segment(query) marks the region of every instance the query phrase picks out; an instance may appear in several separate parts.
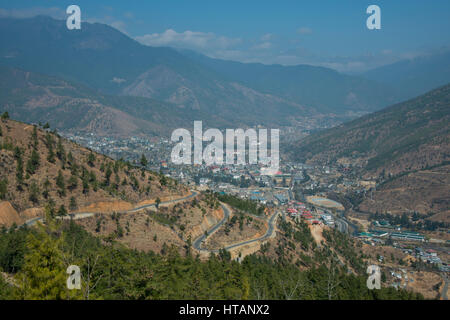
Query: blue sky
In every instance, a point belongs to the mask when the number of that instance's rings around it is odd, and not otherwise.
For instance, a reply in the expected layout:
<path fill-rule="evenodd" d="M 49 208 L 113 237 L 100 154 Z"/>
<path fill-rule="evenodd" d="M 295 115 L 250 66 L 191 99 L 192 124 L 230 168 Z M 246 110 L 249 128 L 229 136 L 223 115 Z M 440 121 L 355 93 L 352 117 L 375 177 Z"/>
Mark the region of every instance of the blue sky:
<path fill-rule="evenodd" d="M 59 18 L 65 18 L 65 8 L 71 4 L 79 5 L 82 12 L 82 20 L 90 22 L 102 22 L 117 28 L 144 44 L 158 46 L 169 46 L 192 49 L 213 57 L 248 62 L 277 63 L 289 65 L 305 63 L 331 67 L 344 72 L 357 72 L 402 59 L 450 48 L 450 1 L 446 0 L 391 0 L 387 1 L 343 0 L 272 1 L 258 0 L 225 1 L 203 0 L 183 1 L 179 0 L 167 1 L 136 0 L 128 1 L 111 0 L 105 1 L 79 0 L 0 0 L 0 16 L 26 17 L 38 14 L 44 14 Z M 382 16 L 382 29 L 369 31 L 366 27 L 366 8 L 372 4 L 380 5 Z"/>

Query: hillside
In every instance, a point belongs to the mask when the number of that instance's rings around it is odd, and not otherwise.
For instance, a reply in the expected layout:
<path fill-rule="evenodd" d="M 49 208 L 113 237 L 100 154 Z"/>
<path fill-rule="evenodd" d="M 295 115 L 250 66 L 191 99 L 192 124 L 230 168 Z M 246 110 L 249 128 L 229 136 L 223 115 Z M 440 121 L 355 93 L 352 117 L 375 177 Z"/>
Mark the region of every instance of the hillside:
<path fill-rule="evenodd" d="M 142 134 L 151 135 L 170 135 L 171 129 L 186 125 L 192 125 L 192 121 L 202 116 L 200 112 L 189 112 L 172 104 L 160 102 L 153 99 L 121 96 L 112 96 L 106 95 L 82 85 L 55 77 L 8 67 L 0 67 L 0 112 L 8 111 L 12 118 L 29 123 L 48 122 L 54 128 L 68 132 L 72 131 L 93 133 L 97 135 L 120 136 L 129 136 Z"/>
<path fill-rule="evenodd" d="M 360 211 L 375 213 L 377 212 L 382 213 L 388 212 L 392 214 L 399 214 L 417 212 L 425 216 L 423 217 L 434 221 L 450 223 L 450 164 L 433 167 L 425 170 L 419 170 L 415 171 L 389 179 L 378 187 L 371 199 L 367 196 L 359 206 Z"/>
<path fill-rule="evenodd" d="M 421 56 L 411 59 L 402 60 L 393 64 L 380 67 L 366 72 L 360 75 L 367 79 L 381 83 L 394 88 L 398 94 L 402 99 L 406 99 L 420 95 L 440 86 L 442 86 L 450 82 L 450 52 L 448 48 L 440 52 Z"/>
<path fill-rule="evenodd" d="M 450 168 L 449 164 L 450 146 L 450 85 L 446 85 L 417 98 L 390 107 L 339 126 L 310 136 L 296 143 L 290 153 L 293 158 L 312 163 L 330 164 L 343 163 L 352 165 L 364 177 L 378 180 L 378 185 L 372 199 L 365 198 L 359 207 L 362 211 L 373 212 L 389 212 L 397 214 L 416 211 L 423 214 L 435 215 L 433 219 L 441 221 L 448 221 L 450 211 L 449 186 Z"/>
<path fill-rule="evenodd" d="M 26 220 L 43 215 L 44 209 L 55 215 L 64 215 L 70 212 L 107 212 L 127 210 L 144 201 L 180 196 L 188 193 L 187 189 L 173 181 L 155 173 L 140 169 L 124 161 L 115 161 L 105 156 L 98 154 L 60 137 L 58 135 L 34 126 L 2 118 L 0 122 L 1 133 L 0 140 L 0 179 L 1 183 L 0 194 L 1 205 L 0 218 L 0 224 L 22 223 Z"/>
<path fill-rule="evenodd" d="M 450 129 L 448 125 L 450 118 L 450 84 L 416 98 L 384 109 L 343 124 L 331 129 L 311 135 L 296 143 L 291 155 L 298 160 L 322 163 L 331 163 L 343 158 L 350 158 L 352 163 L 360 163 L 365 170 L 373 174 L 378 174 L 383 171 L 385 175 L 395 175 L 407 171 L 421 169 L 431 166 L 437 165 L 449 160 L 449 139 Z"/>

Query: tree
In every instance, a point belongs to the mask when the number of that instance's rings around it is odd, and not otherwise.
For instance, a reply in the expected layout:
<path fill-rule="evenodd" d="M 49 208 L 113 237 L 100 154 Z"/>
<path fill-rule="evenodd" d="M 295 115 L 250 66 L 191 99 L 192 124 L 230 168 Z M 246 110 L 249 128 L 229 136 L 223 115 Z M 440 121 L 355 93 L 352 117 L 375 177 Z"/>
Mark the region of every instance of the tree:
<path fill-rule="evenodd" d="M 6 179 L 4 179 L 0 181 L 0 200 L 4 200 L 6 197 L 8 189 L 7 190 L 8 182 Z"/>
<path fill-rule="evenodd" d="M 44 188 L 43 193 L 42 193 L 44 198 L 47 199 L 49 195 L 49 189 L 51 185 L 49 180 L 48 179 L 47 177 L 45 181 L 44 182 L 43 186 Z"/>
<path fill-rule="evenodd" d="M 69 153 L 67 155 L 67 159 L 71 166 L 73 166 L 74 162 L 74 159 L 72 154 L 69 150 Z"/>
<path fill-rule="evenodd" d="M 143 153 L 140 160 L 140 164 L 144 167 L 146 167 L 148 165 L 148 161 L 144 154 Z"/>
<path fill-rule="evenodd" d="M 36 235 L 29 233 L 27 240 L 27 253 L 25 256 L 25 261 L 21 271 L 15 276 L 18 287 L 18 298 L 29 300 L 65 300 L 71 298 L 71 295 L 78 294 L 69 292 L 66 283 L 66 267 L 63 263 L 61 245 L 63 239 L 53 239 L 41 225 Z"/>
<path fill-rule="evenodd" d="M 38 154 L 36 150 L 33 149 L 31 155 L 30 159 L 27 161 L 27 165 L 26 170 L 30 175 L 35 173 L 39 166 L 40 160 L 39 154 Z"/>
<path fill-rule="evenodd" d="M 157 210 L 158 209 L 161 202 L 161 200 L 158 196 L 155 201 L 156 205 Z"/>
<path fill-rule="evenodd" d="M 6 120 L 10 118 L 9 115 L 10 114 L 6 111 L 1 115 L 1 118 L 2 120 Z"/>
<path fill-rule="evenodd" d="M 33 181 L 30 186 L 29 191 L 29 200 L 31 201 L 35 204 L 39 203 L 39 196 L 40 190 L 39 192 L 39 187 L 35 181 Z"/>
<path fill-rule="evenodd" d="M 62 217 L 67 215 L 68 214 L 67 210 L 64 205 L 63 206 L 62 204 L 58 210 L 57 215 Z"/>
<path fill-rule="evenodd" d="M 77 188 L 78 184 L 78 179 L 75 175 L 71 175 L 71 176 L 68 181 L 68 188 L 72 191 Z"/>
<path fill-rule="evenodd" d="M 108 166 L 105 173 L 105 182 L 104 182 L 106 186 L 109 186 L 110 182 L 110 178 L 112 174 L 112 171 L 110 166 Z"/>
<path fill-rule="evenodd" d="M 84 174 L 82 180 L 83 194 L 85 194 L 89 193 L 89 178 L 88 174 Z"/>
<path fill-rule="evenodd" d="M 53 163 L 55 162 L 55 154 L 53 148 L 54 142 L 52 137 L 50 133 L 47 132 L 44 142 L 48 150 L 47 161 Z"/>
<path fill-rule="evenodd" d="M 65 184 L 64 177 L 61 170 L 59 170 L 58 173 L 58 175 L 56 179 L 56 185 L 59 189 L 58 192 L 60 196 L 65 196 Z"/>
<path fill-rule="evenodd" d="M 87 162 L 90 167 L 94 167 L 94 163 L 96 159 L 95 155 L 93 155 L 95 154 L 91 152 L 91 154 L 90 152 L 87 158 Z"/>
<path fill-rule="evenodd" d="M 33 147 L 36 151 L 38 147 L 38 140 L 37 127 L 35 126 L 33 126 L 33 131 L 31 137 L 33 145 Z"/>
<path fill-rule="evenodd" d="M 64 167 L 66 159 L 66 155 L 65 150 L 62 144 L 62 141 L 61 136 L 58 140 L 57 148 L 56 153 L 56 155 L 61 162 L 62 162 L 62 166 Z"/>
<path fill-rule="evenodd" d="M 70 202 L 69 207 L 71 211 L 76 210 L 77 206 L 76 200 L 75 197 L 72 196 L 70 199 Z"/>

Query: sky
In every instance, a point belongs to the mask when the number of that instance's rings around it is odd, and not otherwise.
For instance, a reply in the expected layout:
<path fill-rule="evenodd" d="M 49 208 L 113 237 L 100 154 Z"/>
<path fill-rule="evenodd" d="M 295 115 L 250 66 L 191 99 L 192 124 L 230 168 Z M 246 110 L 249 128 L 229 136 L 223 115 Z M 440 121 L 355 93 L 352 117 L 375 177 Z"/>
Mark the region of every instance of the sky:
<path fill-rule="evenodd" d="M 124 1 L 120 0 L 0 0 L 0 17 L 10 16 L 23 18 L 41 14 L 63 19 L 67 18 L 66 9 L 71 3 L 80 6 L 82 21 L 106 23 L 144 44 L 154 46 L 167 46 L 191 49 L 215 58 L 247 62 L 288 65 L 309 64 L 325 66 L 347 73 L 357 73 L 403 59 L 409 59 L 418 56 L 450 49 L 450 0 L 390 0 L 386 1 L 374 0 L 296 0 L 292 1 L 242 0 L 238 1 L 232 0 L 221 1 L 211 0 L 167 0 L 163 1 L 143 0 Z M 381 8 L 381 30 L 369 30 L 366 26 L 366 21 L 369 16 L 366 12 L 367 6 L 375 4 Z"/>

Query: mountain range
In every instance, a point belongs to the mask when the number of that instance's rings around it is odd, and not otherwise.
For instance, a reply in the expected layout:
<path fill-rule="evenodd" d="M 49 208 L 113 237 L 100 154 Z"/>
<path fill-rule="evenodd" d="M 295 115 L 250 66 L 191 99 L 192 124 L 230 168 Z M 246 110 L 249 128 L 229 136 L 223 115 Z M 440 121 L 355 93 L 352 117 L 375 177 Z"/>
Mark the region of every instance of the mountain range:
<path fill-rule="evenodd" d="M 383 66 L 366 72 L 360 75 L 364 78 L 382 83 L 394 89 L 401 100 L 405 100 L 425 93 L 431 90 L 444 85 L 450 82 L 450 52 L 447 47 L 433 54 L 427 54 L 408 59 L 402 60 L 393 64 Z"/>
<path fill-rule="evenodd" d="M 189 51 L 162 47 L 151 47 L 143 45 L 112 27 L 97 23 L 82 23 L 82 30 L 68 30 L 63 21 L 43 16 L 23 19 L 0 18 L 0 65 L 59 78 L 73 86 L 82 85 L 91 89 L 92 94 L 120 97 L 120 111 L 145 121 L 170 124 L 180 114 L 179 118 L 190 121 L 195 115 L 211 126 L 288 126 L 318 118 L 342 121 L 359 114 L 371 112 L 398 101 L 397 92 L 388 85 L 361 77 L 342 74 L 327 68 L 303 65 L 293 66 L 250 64 L 214 59 Z M 134 123 L 144 132 L 160 130 L 157 125 L 152 127 L 138 121 Z M 153 117 L 156 101 L 160 102 L 159 117 Z M 130 100 L 124 96 L 148 98 L 153 100 Z M 31 120 L 30 116 L 24 119 L 18 110 L 16 117 L 21 120 Z M 164 108 L 168 109 L 169 118 L 165 118 L 161 113 Z"/>

